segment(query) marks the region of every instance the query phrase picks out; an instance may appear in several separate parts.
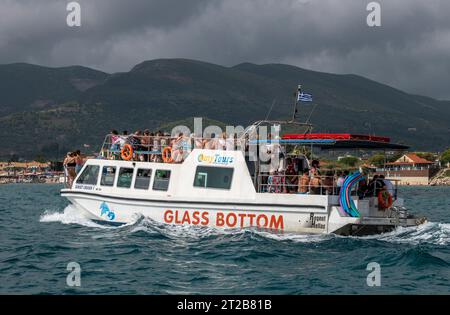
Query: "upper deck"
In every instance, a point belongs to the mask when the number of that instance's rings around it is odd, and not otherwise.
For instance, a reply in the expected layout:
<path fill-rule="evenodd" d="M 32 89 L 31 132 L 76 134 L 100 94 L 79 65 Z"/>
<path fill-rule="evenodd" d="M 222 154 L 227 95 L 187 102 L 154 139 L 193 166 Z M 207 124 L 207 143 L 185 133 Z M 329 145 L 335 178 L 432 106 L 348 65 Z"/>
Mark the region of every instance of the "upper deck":
<path fill-rule="evenodd" d="M 390 138 L 347 134 L 288 134 L 282 137 L 260 137 L 254 125 L 244 131 L 243 135 L 227 137 L 224 133 L 219 137 L 202 138 L 180 134 L 176 137 L 159 134 L 140 134 L 126 135 L 110 134 L 106 136 L 98 159 L 89 161 L 88 165 L 97 165 L 98 185 L 102 191 L 118 193 L 122 191 L 121 182 L 129 183 L 129 188 L 139 195 L 143 192 L 138 183 L 145 183 L 149 185 L 146 189 L 152 191 L 152 195 L 169 197 L 174 196 L 185 198 L 195 197 L 205 193 L 214 192 L 215 198 L 224 199 L 232 197 L 236 200 L 243 199 L 256 199 L 258 195 L 284 195 L 285 197 L 270 196 L 270 200 L 292 198 L 287 195 L 320 195 L 337 197 L 341 189 L 344 173 L 338 170 L 326 170 L 321 173 L 317 169 L 311 172 L 312 165 L 307 155 L 297 148 L 315 146 L 323 149 L 349 147 L 358 148 L 363 143 L 365 148 L 388 149 L 403 149 L 405 146 L 390 144 Z M 354 195 L 373 196 L 378 192 L 376 187 L 363 187 L 374 183 L 368 183 L 368 177 L 360 184 L 362 191 L 352 191 Z M 82 173 L 75 182 L 74 189 L 83 188 Z M 104 180 L 109 181 L 111 185 L 101 184 Z"/>
<path fill-rule="evenodd" d="M 263 192 L 257 192 L 248 169 L 244 154 L 240 151 L 233 151 L 194 149 L 182 163 L 166 163 L 95 159 L 89 159 L 75 182 L 71 190 L 106 196 L 113 196 L 130 199 L 130 198 L 155 199 L 176 202 L 206 203 L 210 204 L 223 203 L 245 204 L 259 206 L 274 204 L 289 206 L 309 205 L 313 208 L 320 207 L 325 208 L 328 204 L 337 202 L 337 196 L 323 196 L 288 194 L 271 194 Z"/>

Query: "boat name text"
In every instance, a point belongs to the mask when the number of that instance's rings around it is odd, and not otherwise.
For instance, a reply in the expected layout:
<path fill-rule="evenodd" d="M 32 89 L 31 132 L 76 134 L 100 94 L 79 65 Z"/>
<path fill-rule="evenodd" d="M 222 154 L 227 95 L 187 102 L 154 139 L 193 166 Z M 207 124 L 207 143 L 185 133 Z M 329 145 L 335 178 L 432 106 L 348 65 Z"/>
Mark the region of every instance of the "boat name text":
<path fill-rule="evenodd" d="M 206 226 L 211 224 L 214 226 L 219 227 L 238 228 L 251 227 L 266 228 L 280 230 L 284 230 L 284 220 L 283 215 L 272 215 L 248 213 L 220 212 L 219 211 L 211 213 L 207 211 L 192 211 L 187 210 L 183 211 L 175 210 L 166 210 L 164 213 L 164 222 L 170 224 L 178 224 L 199 225 Z"/>

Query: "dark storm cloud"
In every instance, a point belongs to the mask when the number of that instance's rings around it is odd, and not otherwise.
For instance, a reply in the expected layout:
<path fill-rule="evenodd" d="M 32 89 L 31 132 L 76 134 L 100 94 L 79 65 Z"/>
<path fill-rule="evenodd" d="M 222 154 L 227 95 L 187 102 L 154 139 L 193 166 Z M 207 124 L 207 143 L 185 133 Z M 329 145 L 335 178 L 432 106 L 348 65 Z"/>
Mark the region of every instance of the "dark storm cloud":
<path fill-rule="evenodd" d="M 67 13 L 64 6 L 70 1 L 58 0 L 0 0 L 0 63 L 23 61 L 56 66 L 74 64 L 80 64 L 108 71 L 125 71 L 143 60 L 176 57 L 192 58 L 227 65 L 232 65 L 247 61 L 257 63 L 287 63 L 315 70 L 342 73 L 356 73 L 415 93 L 450 99 L 449 83 L 450 75 L 450 0 L 398 0 L 380 1 L 382 9 L 381 28 L 369 28 L 366 23 L 366 6 L 369 0 L 165 0 L 158 1 L 142 0 L 79 0 L 82 10 L 82 27 L 70 29 L 65 23 Z"/>

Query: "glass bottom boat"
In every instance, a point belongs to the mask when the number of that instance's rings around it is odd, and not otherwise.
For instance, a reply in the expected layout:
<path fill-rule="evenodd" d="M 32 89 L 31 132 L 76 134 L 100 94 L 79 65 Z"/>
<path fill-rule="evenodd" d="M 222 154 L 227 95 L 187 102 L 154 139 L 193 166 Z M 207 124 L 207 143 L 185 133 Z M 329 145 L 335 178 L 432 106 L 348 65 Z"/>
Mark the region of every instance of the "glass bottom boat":
<path fill-rule="evenodd" d="M 370 169 L 361 168 L 353 170 L 338 178 L 336 174 L 320 174 L 312 156 L 314 149 L 327 150 L 405 150 L 406 146 L 391 143 L 389 138 L 346 134 L 314 134 L 310 132 L 290 134 L 280 137 L 262 137 L 258 130 L 263 125 L 280 126 L 280 122 L 260 121 L 248 128 L 240 135 L 233 138 L 231 145 L 220 145 L 220 139 L 190 136 L 168 137 L 160 136 L 136 142 L 137 136 L 122 138 L 117 135 L 107 135 L 98 159 L 88 159 L 71 186 L 61 190 L 61 195 L 66 198 L 89 219 L 99 223 L 118 225 L 134 222 L 141 215 L 163 223 L 233 229 L 254 228 L 280 232 L 351 235 L 364 235 L 388 232 L 400 226 L 405 227 L 418 225 L 426 222 L 426 218 L 412 216 L 405 207 L 403 199 L 397 197 L 397 186 L 394 180 L 390 185 L 384 185 L 385 181 L 373 181 L 369 184 Z"/>

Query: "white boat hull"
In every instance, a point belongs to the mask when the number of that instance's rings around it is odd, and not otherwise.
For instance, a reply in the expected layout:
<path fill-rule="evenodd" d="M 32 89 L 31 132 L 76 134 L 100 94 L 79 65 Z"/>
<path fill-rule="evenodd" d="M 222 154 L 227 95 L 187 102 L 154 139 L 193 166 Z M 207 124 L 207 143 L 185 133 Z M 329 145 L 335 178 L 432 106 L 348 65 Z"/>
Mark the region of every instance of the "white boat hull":
<path fill-rule="evenodd" d="M 106 196 L 102 197 L 97 196 L 81 195 L 71 192 L 63 192 L 62 195 L 67 198 L 76 208 L 81 210 L 87 218 L 96 222 L 113 225 L 121 225 L 134 222 L 138 217 L 143 216 L 161 223 L 181 225 L 206 226 L 218 228 L 258 228 L 281 232 L 310 233 L 328 233 L 328 210 L 322 206 L 292 207 L 287 208 L 270 206 L 248 205 L 244 206 L 229 204 L 208 204 L 204 203 L 151 201 L 127 199 L 120 199 Z M 355 218 L 345 218 L 350 219 L 351 223 L 356 222 Z"/>

